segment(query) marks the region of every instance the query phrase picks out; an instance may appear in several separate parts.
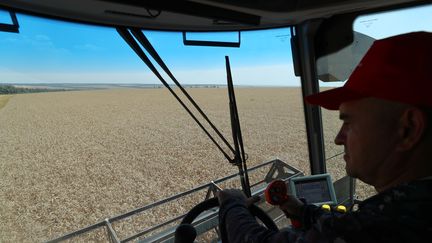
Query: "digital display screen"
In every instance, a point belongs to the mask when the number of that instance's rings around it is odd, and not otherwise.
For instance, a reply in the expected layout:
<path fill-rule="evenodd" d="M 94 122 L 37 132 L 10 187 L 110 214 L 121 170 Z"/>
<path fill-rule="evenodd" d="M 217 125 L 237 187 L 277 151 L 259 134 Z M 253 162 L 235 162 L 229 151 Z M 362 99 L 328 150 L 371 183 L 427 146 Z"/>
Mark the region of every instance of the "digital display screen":
<path fill-rule="evenodd" d="M 296 194 L 298 198 L 303 198 L 305 199 L 307 203 L 319 203 L 328 202 L 332 201 L 331 194 L 328 184 L 327 180 L 324 178 L 320 178 L 322 179 L 307 180 L 301 181 L 296 181 L 295 184 Z"/>

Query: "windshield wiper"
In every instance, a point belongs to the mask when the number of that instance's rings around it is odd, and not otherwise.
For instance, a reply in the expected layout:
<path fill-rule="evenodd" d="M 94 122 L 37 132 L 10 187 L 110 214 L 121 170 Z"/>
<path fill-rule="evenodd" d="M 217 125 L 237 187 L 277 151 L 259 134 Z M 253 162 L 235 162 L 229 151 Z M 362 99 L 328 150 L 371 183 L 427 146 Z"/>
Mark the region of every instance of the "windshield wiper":
<path fill-rule="evenodd" d="M 247 196 L 251 195 L 249 182 L 246 165 L 246 157 L 243 146 L 243 142 L 241 136 L 240 127 L 234 93 L 228 57 L 226 57 L 227 63 L 228 89 L 230 100 L 230 107 L 231 121 L 235 150 L 197 104 L 177 80 L 140 29 L 132 28 L 118 27 L 117 31 L 120 35 L 128 44 L 149 68 L 176 99 L 222 153 L 230 163 L 239 167 L 239 173 L 243 190 Z M 195 108 L 207 122 L 219 137 L 229 149 L 234 156 L 232 159 L 203 125 L 174 91 L 161 75 L 142 49 L 136 41 L 137 39 L 138 41 L 172 80 L 192 104 Z"/>
<path fill-rule="evenodd" d="M 232 163 L 238 166 L 241 181 L 243 190 L 247 197 L 251 197 L 250 185 L 247 170 L 246 162 L 247 158 L 244 149 L 240 124 L 236 101 L 230 66 L 229 57 L 225 56 L 227 79 L 228 90 L 230 113 L 231 121 L 232 133 L 234 144 L 235 153 L 234 158 Z"/>

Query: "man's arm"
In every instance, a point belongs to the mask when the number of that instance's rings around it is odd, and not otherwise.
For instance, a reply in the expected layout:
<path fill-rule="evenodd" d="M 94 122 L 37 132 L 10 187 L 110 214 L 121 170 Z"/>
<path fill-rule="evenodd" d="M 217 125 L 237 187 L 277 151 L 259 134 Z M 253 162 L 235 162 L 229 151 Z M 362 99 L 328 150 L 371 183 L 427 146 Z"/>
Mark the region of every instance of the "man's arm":
<path fill-rule="evenodd" d="M 220 191 L 218 195 L 220 206 L 219 214 L 220 226 L 221 231 L 225 233 L 228 242 L 232 243 L 249 242 L 289 242 L 293 243 L 302 242 L 312 243 L 331 242 L 337 237 L 338 232 L 333 229 L 335 219 L 341 215 L 337 213 L 328 213 L 313 205 L 304 205 L 301 201 L 296 199 L 281 207 L 286 213 L 300 219 L 303 225 L 302 229 L 287 229 L 279 231 L 272 231 L 259 224 L 248 209 L 248 205 L 253 201 L 253 198 L 247 199 L 243 193 L 239 190 L 234 190 L 230 189 L 228 190 Z"/>
<path fill-rule="evenodd" d="M 219 192 L 218 196 L 220 203 L 219 218 L 221 231 L 225 231 L 229 242 L 295 242 L 291 240 L 290 232 L 286 231 L 280 231 L 278 232 L 269 230 L 258 223 L 253 215 L 248 211 L 248 205 L 254 201 L 254 198 L 247 199 L 241 191 L 237 190 L 226 190 Z"/>

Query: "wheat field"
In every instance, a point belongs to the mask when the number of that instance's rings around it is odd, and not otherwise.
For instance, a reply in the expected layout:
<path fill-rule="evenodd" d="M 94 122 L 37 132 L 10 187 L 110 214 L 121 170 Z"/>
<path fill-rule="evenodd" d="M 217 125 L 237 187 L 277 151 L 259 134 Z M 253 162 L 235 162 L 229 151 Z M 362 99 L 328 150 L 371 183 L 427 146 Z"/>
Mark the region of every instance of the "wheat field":
<path fill-rule="evenodd" d="M 188 115 L 165 89 L 111 89 L 107 90 L 77 91 L 14 95 L 0 111 L 0 242 L 36 242 L 45 241 L 112 216 L 117 215 L 236 172 L 236 168 L 229 164 L 223 156 Z M 277 158 L 307 173 L 309 168 L 306 136 L 300 88 L 238 88 L 236 94 L 244 141 L 249 167 Z M 231 135 L 227 91 L 223 88 L 203 89 L 187 89 L 228 140 L 232 142 Z M 341 149 L 331 144 L 339 125 L 336 113 L 324 112 L 327 155 L 337 154 Z M 327 166 L 329 171 L 337 179 L 344 175 L 344 163 L 339 159 L 333 159 Z M 189 208 L 178 205 L 162 213 L 168 214 Z M 162 219 L 164 215 L 152 214 L 148 220 Z"/>

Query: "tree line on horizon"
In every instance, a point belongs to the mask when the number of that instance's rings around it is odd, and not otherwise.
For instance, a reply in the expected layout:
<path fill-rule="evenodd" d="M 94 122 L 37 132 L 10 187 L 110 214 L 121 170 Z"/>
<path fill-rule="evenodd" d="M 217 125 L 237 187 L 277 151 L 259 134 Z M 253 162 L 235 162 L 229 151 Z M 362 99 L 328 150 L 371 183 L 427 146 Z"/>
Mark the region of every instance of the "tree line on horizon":
<path fill-rule="evenodd" d="M 16 87 L 12 85 L 0 85 L 0 94 L 10 94 L 29 93 L 35 93 L 46 92 L 61 91 L 65 91 L 62 89 L 55 89 L 37 88 L 28 88 Z"/>

